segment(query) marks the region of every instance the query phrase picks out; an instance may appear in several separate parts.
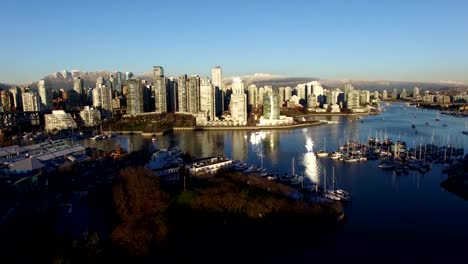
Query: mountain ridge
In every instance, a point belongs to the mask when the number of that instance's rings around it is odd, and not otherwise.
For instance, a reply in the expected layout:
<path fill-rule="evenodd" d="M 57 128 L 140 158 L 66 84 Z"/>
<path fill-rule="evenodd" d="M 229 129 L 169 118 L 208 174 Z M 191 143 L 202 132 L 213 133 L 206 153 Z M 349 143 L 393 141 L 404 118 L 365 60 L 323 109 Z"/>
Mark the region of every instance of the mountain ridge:
<path fill-rule="evenodd" d="M 381 91 L 385 89 L 388 91 L 395 89 L 400 90 L 404 88 L 408 90 L 416 86 L 424 90 L 434 90 L 467 87 L 464 83 L 451 81 L 429 82 L 401 81 L 373 80 L 333 80 L 321 79 L 317 77 L 292 77 L 281 75 L 277 75 L 266 73 L 256 73 L 252 75 L 238 76 L 245 81 L 246 86 L 254 83 L 258 87 L 270 85 L 276 88 L 282 86 L 288 86 L 293 87 L 298 84 L 313 81 L 319 81 L 325 88 L 342 88 L 346 82 L 353 84 L 355 88 L 368 90 L 372 91 L 376 90 Z M 112 71 L 102 70 L 98 71 L 62 70 L 48 75 L 42 78 L 49 84 L 52 89 L 64 89 L 66 90 L 73 89 L 73 77 L 79 77 L 83 79 L 84 87 L 94 87 L 97 78 L 101 77 L 108 79 Z M 135 75 L 135 77 L 151 82 L 153 78 L 151 72 L 146 72 L 139 75 Z M 15 85 L 0 84 L 0 88 L 5 89 Z M 225 80 L 228 84 L 231 82 L 233 77 L 226 77 Z M 29 87 L 37 88 L 37 82 L 33 82 Z"/>

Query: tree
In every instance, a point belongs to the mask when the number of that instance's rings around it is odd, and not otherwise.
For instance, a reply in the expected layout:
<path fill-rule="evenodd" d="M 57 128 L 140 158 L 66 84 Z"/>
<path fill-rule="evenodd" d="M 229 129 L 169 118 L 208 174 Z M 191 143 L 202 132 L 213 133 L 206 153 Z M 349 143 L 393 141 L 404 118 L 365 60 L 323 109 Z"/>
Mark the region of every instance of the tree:
<path fill-rule="evenodd" d="M 148 254 L 153 244 L 157 244 L 165 239 L 167 232 L 167 226 L 164 214 L 168 206 L 168 196 L 160 190 L 158 178 L 153 175 L 152 171 L 141 167 L 136 168 L 130 167 L 121 170 L 119 176 L 113 186 L 113 200 L 117 214 L 122 222 L 112 231 L 111 238 L 113 242 L 131 256 L 143 256 Z"/>

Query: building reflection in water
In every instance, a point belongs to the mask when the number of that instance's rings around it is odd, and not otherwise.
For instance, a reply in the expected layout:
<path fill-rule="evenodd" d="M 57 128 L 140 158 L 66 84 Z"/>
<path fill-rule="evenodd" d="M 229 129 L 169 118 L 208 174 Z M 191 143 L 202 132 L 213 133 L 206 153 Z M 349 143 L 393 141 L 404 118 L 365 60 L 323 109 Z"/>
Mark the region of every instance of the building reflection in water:
<path fill-rule="evenodd" d="M 304 148 L 304 152 L 305 152 L 303 156 L 302 164 L 300 164 L 304 166 L 304 176 L 306 176 L 311 182 L 316 183 L 320 183 L 320 178 L 322 167 L 316 156 L 314 152 L 314 143 L 311 137 L 305 133 L 304 132 L 305 141 Z"/>
<path fill-rule="evenodd" d="M 242 131 L 234 131 L 230 133 L 231 137 L 231 141 L 232 155 L 232 159 L 234 160 L 247 161 L 247 154 L 248 142 L 245 138 L 246 132 Z"/>

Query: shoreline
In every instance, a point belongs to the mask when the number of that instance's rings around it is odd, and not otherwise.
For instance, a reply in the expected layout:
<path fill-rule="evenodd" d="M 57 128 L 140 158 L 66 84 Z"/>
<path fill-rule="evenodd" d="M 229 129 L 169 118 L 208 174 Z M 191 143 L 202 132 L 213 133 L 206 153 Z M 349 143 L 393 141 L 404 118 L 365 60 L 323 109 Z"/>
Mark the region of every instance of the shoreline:
<path fill-rule="evenodd" d="M 102 131 L 108 133 L 112 132 L 113 133 L 125 135 L 130 135 L 155 136 L 159 136 L 174 132 L 175 131 L 195 131 L 218 130 L 276 130 L 297 128 L 313 126 L 317 126 L 322 125 L 327 123 L 314 120 L 313 122 L 309 122 L 297 124 L 280 126 L 241 126 L 237 127 L 233 126 L 206 126 L 184 127 L 174 127 L 163 131 L 155 132 L 131 131 Z"/>

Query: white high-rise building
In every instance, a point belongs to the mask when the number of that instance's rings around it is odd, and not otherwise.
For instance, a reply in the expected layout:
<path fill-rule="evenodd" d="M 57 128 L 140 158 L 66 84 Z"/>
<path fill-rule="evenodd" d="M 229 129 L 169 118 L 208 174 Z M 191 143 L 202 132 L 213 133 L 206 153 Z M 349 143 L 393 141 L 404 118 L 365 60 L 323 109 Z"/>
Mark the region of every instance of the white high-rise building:
<path fill-rule="evenodd" d="M 39 96 L 35 93 L 29 92 L 21 93 L 23 106 L 22 107 L 24 112 L 31 111 L 39 111 L 40 105 L 40 101 Z"/>
<path fill-rule="evenodd" d="M 218 88 L 223 90 L 224 92 L 223 77 L 222 70 L 220 66 L 215 66 L 217 67 L 212 68 L 211 73 L 212 71 L 212 83 L 215 88 L 218 87 Z"/>
<path fill-rule="evenodd" d="M 413 89 L 413 99 L 416 99 L 420 97 L 420 90 L 419 88 L 415 86 Z"/>
<path fill-rule="evenodd" d="M 244 84 L 242 80 L 237 77 L 233 79 L 231 99 L 229 107 L 232 119 L 236 122 L 241 125 L 247 125 L 247 100 L 244 88 Z"/>
<path fill-rule="evenodd" d="M 52 110 L 53 108 L 52 93 L 50 88 L 45 81 L 46 80 L 40 80 L 38 83 L 38 90 L 40 98 L 41 104 L 40 110 Z"/>
<path fill-rule="evenodd" d="M 9 90 L 13 97 L 13 102 L 14 110 L 17 111 L 22 110 L 23 104 L 22 100 L 21 89 L 18 87 L 13 87 L 9 89 Z"/>
<path fill-rule="evenodd" d="M 112 116 L 112 89 L 109 87 L 104 86 L 106 85 L 102 85 L 99 87 L 97 87 L 92 90 L 93 106 L 102 109 L 102 115 L 103 117 L 107 117 Z"/>
<path fill-rule="evenodd" d="M 264 87 L 260 87 L 258 90 L 257 97 L 257 105 L 263 105 L 263 98 L 265 93 L 265 89 Z"/>
<path fill-rule="evenodd" d="M 210 80 L 208 77 L 205 77 L 200 79 L 200 112 L 204 112 L 209 121 L 213 121 L 215 117 L 215 89 Z"/>
<path fill-rule="evenodd" d="M 360 93 L 360 104 L 362 105 L 369 104 L 370 102 L 370 91 L 366 90 L 361 90 Z"/>
<path fill-rule="evenodd" d="M 306 85 L 304 84 L 298 84 L 295 89 L 296 89 L 296 92 L 297 96 L 301 99 L 306 99 Z"/>
<path fill-rule="evenodd" d="M 83 121 L 83 125 L 86 127 L 94 127 L 98 126 L 101 122 L 101 115 L 99 110 L 91 107 L 86 105 L 82 111 L 80 111 L 80 116 Z"/>
<path fill-rule="evenodd" d="M 354 90 L 349 90 L 346 100 L 347 102 L 347 109 L 351 110 L 360 108 L 360 94 L 359 90 L 356 90 L 352 89 Z"/>
<path fill-rule="evenodd" d="M 382 92 L 382 100 L 386 100 L 388 96 L 387 92 L 388 91 L 384 90 Z"/>

